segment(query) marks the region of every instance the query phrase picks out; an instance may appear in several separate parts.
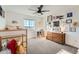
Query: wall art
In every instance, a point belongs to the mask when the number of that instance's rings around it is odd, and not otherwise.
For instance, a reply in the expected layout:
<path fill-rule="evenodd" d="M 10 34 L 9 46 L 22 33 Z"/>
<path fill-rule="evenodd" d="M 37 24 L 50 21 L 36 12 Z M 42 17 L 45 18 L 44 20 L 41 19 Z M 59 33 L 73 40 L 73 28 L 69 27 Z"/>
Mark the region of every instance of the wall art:
<path fill-rule="evenodd" d="M 64 19 L 64 15 L 59 15 L 61 16 L 56 16 L 56 19 Z"/>
<path fill-rule="evenodd" d="M 71 13 L 70 11 L 68 14 L 67 12 L 67 17 L 72 17 L 73 15 L 72 11 Z"/>
<path fill-rule="evenodd" d="M 60 22 L 58 21 L 53 21 L 53 26 L 55 27 L 59 27 L 60 26 Z"/>
<path fill-rule="evenodd" d="M 72 19 L 67 19 L 66 22 L 68 24 L 72 23 Z"/>
<path fill-rule="evenodd" d="M 52 15 L 48 15 L 50 16 L 47 16 L 47 22 L 51 22 L 52 20 Z"/>
<path fill-rule="evenodd" d="M 14 24 L 15 23 L 19 23 L 17 21 L 13 20 L 12 23 Z"/>

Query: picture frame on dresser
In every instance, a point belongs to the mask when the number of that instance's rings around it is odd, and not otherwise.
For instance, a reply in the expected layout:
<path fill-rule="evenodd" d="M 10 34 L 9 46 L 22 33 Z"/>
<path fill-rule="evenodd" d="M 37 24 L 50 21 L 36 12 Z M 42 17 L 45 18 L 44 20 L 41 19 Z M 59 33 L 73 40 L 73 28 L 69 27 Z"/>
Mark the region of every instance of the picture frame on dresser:
<path fill-rule="evenodd" d="M 56 32 L 61 32 L 61 28 L 59 27 L 54 27 L 52 30 Z"/>

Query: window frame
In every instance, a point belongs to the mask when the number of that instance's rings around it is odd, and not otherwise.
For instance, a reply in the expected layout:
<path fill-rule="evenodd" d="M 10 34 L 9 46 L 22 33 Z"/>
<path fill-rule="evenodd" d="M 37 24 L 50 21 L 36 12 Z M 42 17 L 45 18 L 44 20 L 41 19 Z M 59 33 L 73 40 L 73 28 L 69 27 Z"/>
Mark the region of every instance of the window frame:
<path fill-rule="evenodd" d="M 35 26 L 35 21 L 31 19 L 25 19 L 24 22 L 24 26 L 28 28 L 34 28 Z M 28 27 L 27 24 L 25 24 L 25 20 L 27 20 L 29 24 L 28 23 Z M 32 24 L 31 20 L 32 21 L 34 22 L 33 26 L 31 26 Z"/>

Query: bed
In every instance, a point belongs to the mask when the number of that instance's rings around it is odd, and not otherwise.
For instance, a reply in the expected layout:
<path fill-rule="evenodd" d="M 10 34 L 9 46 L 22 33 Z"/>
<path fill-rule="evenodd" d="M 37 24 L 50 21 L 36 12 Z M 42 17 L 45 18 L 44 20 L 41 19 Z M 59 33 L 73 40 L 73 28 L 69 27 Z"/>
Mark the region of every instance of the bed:
<path fill-rule="evenodd" d="M 11 54 L 11 51 L 9 49 L 5 49 L 5 50 L 0 51 L 0 54 Z"/>

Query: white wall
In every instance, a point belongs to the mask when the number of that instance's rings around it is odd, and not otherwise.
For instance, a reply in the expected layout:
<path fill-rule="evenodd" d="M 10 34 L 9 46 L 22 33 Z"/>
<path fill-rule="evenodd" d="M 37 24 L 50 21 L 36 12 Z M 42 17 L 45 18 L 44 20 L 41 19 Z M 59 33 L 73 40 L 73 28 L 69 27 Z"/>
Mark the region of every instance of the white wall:
<path fill-rule="evenodd" d="M 15 26 L 17 25 L 13 25 L 12 22 L 14 20 L 18 21 L 18 22 L 17 26 L 18 24 L 21 28 L 25 28 L 24 25 L 24 19 L 31 19 L 35 20 L 36 24 L 35 23 L 35 28 L 31 29 L 28 29 L 28 38 L 33 37 L 37 36 L 36 35 L 36 31 L 42 28 L 43 28 L 43 22 L 41 17 L 37 17 L 25 15 L 14 12 L 10 11 L 5 11 L 5 17 L 7 25 L 8 26 L 12 26 L 10 25 Z M 40 24 L 39 23 L 41 20 L 42 25 Z M 40 27 L 38 26 L 40 25 Z"/>
<path fill-rule="evenodd" d="M 13 25 L 12 22 L 13 20 L 18 21 L 18 25 L 20 25 L 23 29 L 24 27 L 24 19 L 26 19 L 30 17 L 28 16 L 27 16 L 13 12 L 9 11 L 5 11 L 5 18 L 7 21 L 7 25 Z"/>
<path fill-rule="evenodd" d="M 47 18 L 48 15 L 53 15 L 53 16 L 64 15 L 64 19 L 63 20 L 66 20 L 67 18 L 66 16 L 68 12 L 73 12 L 73 17 L 71 19 L 72 19 L 72 21 L 75 21 L 76 20 L 79 21 L 79 8 L 76 7 L 68 7 L 67 9 L 66 7 L 62 8 L 54 12 L 53 11 L 44 17 L 45 22 Z M 73 46 L 75 46 L 79 48 L 78 44 L 79 45 L 79 36 L 78 35 L 79 35 L 79 29 L 78 28 L 79 28 L 79 26 L 77 27 L 77 31 L 76 32 L 69 32 L 69 31 L 64 33 L 66 33 L 66 38 L 65 40 L 67 45 L 68 44 Z M 76 39 L 77 41 L 76 43 L 77 43 L 77 45 L 75 44 L 73 45 L 74 41 L 69 41 L 71 39 L 71 40 L 75 40 Z M 72 39 L 72 36 L 73 36 L 73 39 Z M 67 30 L 67 28 L 65 30 Z M 47 30 L 45 30 L 47 32 Z M 76 34 L 74 35 L 74 33 Z M 46 29 L 46 26 L 45 26 Z M 70 42 L 72 42 L 70 43 Z M 45 24 L 46 25 L 46 24 Z M 69 42 L 68 41 L 69 41 Z M 71 44 L 72 43 L 72 44 Z"/>
<path fill-rule="evenodd" d="M 65 18 L 66 19 L 67 12 L 73 12 L 74 16 L 73 14 L 74 18 L 73 16 L 73 21 L 76 20 L 78 20 L 79 22 L 79 9 L 77 5 L 77 7 L 75 6 L 50 6 L 52 7 L 47 7 L 47 9 L 51 9 L 51 11 L 47 14 L 45 14 L 43 18 L 41 17 L 30 16 L 21 14 L 14 12 L 10 11 L 6 11 L 5 15 L 6 14 L 5 16 L 7 17 L 5 17 L 7 21 L 7 25 L 12 25 L 11 21 L 13 20 L 17 20 L 19 22 L 18 26 L 19 25 L 23 28 L 24 28 L 23 24 L 23 20 L 26 19 L 33 19 L 37 22 L 36 23 L 35 31 L 42 29 L 46 30 L 44 31 L 47 32 L 46 25 L 47 16 L 50 15 L 55 15 L 53 16 L 61 15 L 65 15 L 64 19 Z M 79 29 L 78 29 L 76 33 L 78 33 L 79 31 Z M 68 36 L 67 39 L 69 40 Z M 66 34 L 67 36 L 67 31 Z M 33 35 L 28 35 L 31 36 Z M 71 33 L 70 35 L 72 35 Z M 75 39 L 77 39 L 76 37 Z M 41 23 L 41 24 L 40 25 L 40 23 Z M 31 31 L 30 30 L 30 32 L 31 32 Z M 35 33 L 35 32 L 34 31 L 34 33 Z M 69 33 L 69 32 L 68 31 L 68 33 Z M 73 32 L 73 34 L 74 34 L 74 33 Z"/>

